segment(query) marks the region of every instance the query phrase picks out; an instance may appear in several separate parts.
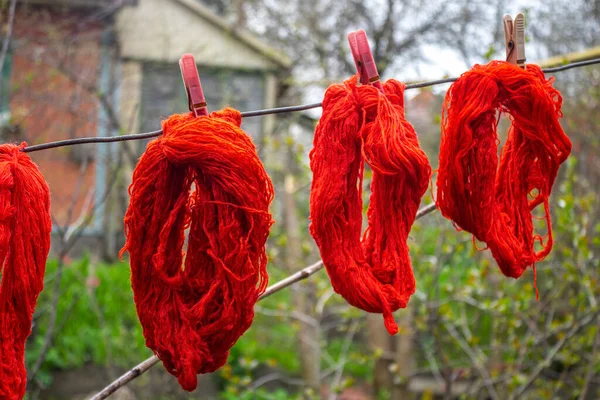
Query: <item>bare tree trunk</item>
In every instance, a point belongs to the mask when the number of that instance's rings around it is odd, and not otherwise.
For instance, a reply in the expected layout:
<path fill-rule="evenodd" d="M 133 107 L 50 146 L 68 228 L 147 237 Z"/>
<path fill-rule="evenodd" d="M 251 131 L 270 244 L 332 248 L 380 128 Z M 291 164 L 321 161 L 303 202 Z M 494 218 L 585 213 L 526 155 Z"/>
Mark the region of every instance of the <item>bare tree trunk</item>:
<path fill-rule="evenodd" d="M 244 2 L 247 0 L 234 0 L 233 3 L 233 11 L 235 15 L 236 21 L 236 27 L 244 29 L 247 27 L 247 16 L 246 11 L 244 8 Z"/>
<path fill-rule="evenodd" d="M 369 344 L 373 353 L 378 356 L 375 362 L 374 373 L 374 388 L 377 395 L 385 391 L 391 393 L 393 384 L 393 375 L 391 369 L 394 359 L 394 341 L 387 331 L 384 325 L 380 314 L 367 314 L 367 325 L 369 340 Z"/>
<path fill-rule="evenodd" d="M 301 362 L 303 379 L 308 386 L 318 393 L 320 377 L 320 352 L 318 319 L 314 318 L 315 314 L 313 305 L 314 287 L 310 281 L 303 285 L 295 287 L 292 291 L 292 303 L 295 311 L 310 317 L 314 324 L 301 320 L 297 320 L 300 327 L 298 334 L 298 348 Z M 284 211 L 287 240 L 287 264 L 293 269 L 302 264 L 302 252 L 300 231 L 298 215 L 294 194 L 295 190 L 294 176 L 290 172 L 285 178 Z"/>
<path fill-rule="evenodd" d="M 399 400 L 412 399 L 416 396 L 408 390 L 410 376 L 413 374 L 415 366 L 414 355 L 414 324 L 412 310 L 410 308 L 400 310 L 396 312 L 396 318 L 398 322 L 399 332 L 395 338 L 396 346 L 396 364 L 397 366 L 396 373 L 399 380 L 393 387 L 392 394 L 392 400 Z"/>

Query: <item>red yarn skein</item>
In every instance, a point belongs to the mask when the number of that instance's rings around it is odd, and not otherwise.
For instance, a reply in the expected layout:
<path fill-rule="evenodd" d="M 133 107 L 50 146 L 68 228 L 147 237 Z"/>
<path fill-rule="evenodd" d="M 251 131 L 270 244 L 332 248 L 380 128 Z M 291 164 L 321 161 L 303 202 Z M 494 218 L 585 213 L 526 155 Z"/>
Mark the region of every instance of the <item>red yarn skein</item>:
<path fill-rule="evenodd" d="M 23 143 L 19 146 L 8 144 L 0 144 L 0 270 L 1 274 L 0 293 L 0 398 L 10 400 L 22 399 L 25 395 L 27 379 L 24 361 L 25 342 L 31 332 L 32 318 L 38 296 L 43 288 L 46 262 L 50 246 L 50 236 L 52 225 L 50 214 L 50 196 L 48 186 L 39 170 L 26 153 L 20 151 L 27 145 Z"/>
<path fill-rule="evenodd" d="M 345 298 L 350 304 L 366 311 L 383 314 L 385 326 L 391 335 L 399 331 L 391 312 L 404 307 L 415 290 L 415 281 L 412 270 L 407 241 L 421 198 L 427 189 L 431 170 L 426 154 L 420 149 L 415 131 L 404 117 L 404 85 L 392 79 L 384 84 L 385 95 L 371 85 L 358 86 L 356 76 L 343 83 L 330 86 L 326 91 L 323 103 L 323 113 L 315 132 L 313 149 L 310 154 L 310 165 L 313 175 L 310 200 L 311 232 L 318 246 L 334 290 Z M 367 212 L 368 226 L 361 238 L 362 222 L 362 185 L 365 160 L 373 171 L 369 208 Z"/>
<path fill-rule="evenodd" d="M 240 127 L 242 114 L 232 109 L 225 109 L 197 119 L 190 114 L 172 116 L 163 122 L 163 136 L 149 143 L 135 170 L 130 188 L 130 203 L 125 219 L 127 241 L 121 253 L 129 251 L 135 304 L 147 344 L 161 360 L 168 371 L 177 377 L 182 388 L 191 392 L 197 385 L 197 374 L 215 371 L 226 362 L 230 349 L 252 323 L 254 304 L 266 288 L 267 282 L 265 243 L 273 221 L 268 209 L 274 195 L 273 186 L 257 154 L 251 139 Z M 186 255 L 183 250 L 186 230 L 189 230 Z"/>
<path fill-rule="evenodd" d="M 544 258 L 551 250 L 553 242 L 548 199 L 560 165 L 570 155 L 571 143 L 560 125 L 562 99 L 559 91 L 552 87 L 553 78 L 546 79 L 540 67 L 529 64 L 526 70 L 502 61 L 493 61 L 486 65 L 477 65 L 462 75 L 450 88 L 445 98 L 437 187 L 437 205 L 444 216 L 452 220 L 459 227 L 473 234 L 478 240 L 486 242 L 503 273 L 508 277 L 519 278 L 527 267 Z M 512 120 L 507 141 L 502 150 L 498 165 L 497 144 L 498 111 L 508 114 Z M 544 207 L 547 235 L 535 234 L 531 214 L 533 209 L 541 203 Z M 535 252 L 535 241 L 540 243 L 541 249 Z"/>

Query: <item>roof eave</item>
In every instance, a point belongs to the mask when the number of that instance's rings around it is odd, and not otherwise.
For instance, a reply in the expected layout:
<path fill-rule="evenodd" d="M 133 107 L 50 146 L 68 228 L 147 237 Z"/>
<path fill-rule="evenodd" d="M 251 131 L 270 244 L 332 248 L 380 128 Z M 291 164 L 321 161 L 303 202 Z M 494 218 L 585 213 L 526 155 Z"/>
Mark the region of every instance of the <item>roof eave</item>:
<path fill-rule="evenodd" d="M 114 0 L 18 0 L 19 3 L 29 5 L 49 6 L 58 7 L 90 8 L 94 8 L 95 9 L 99 8 L 108 7 L 114 5 Z M 137 0 L 124 0 L 122 5 L 136 4 Z"/>
<path fill-rule="evenodd" d="M 194 0 L 172 0 L 186 7 L 198 15 L 214 25 L 222 29 L 250 47 L 256 50 L 281 68 L 288 69 L 291 67 L 291 61 L 287 56 L 264 43 L 249 32 L 232 27 L 226 20 L 215 14 L 209 9 L 198 2 Z"/>

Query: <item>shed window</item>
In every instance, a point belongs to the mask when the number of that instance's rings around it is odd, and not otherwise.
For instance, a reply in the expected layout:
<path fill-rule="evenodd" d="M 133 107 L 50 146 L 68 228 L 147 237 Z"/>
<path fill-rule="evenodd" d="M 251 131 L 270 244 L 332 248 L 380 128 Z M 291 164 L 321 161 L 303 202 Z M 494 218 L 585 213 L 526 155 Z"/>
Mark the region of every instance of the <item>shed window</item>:
<path fill-rule="evenodd" d="M 143 68 L 142 98 L 141 111 L 141 128 L 143 132 L 156 130 L 159 125 L 160 120 L 174 113 L 180 113 L 188 111 L 187 100 L 178 66 L 177 64 L 167 64 L 146 63 Z M 241 111 L 258 109 L 263 108 L 265 101 L 265 82 L 263 73 L 243 71 L 210 69 L 199 67 L 199 73 L 209 112 L 217 110 L 229 105 Z M 262 127 L 262 118 L 249 118 L 243 120 L 242 128 L 256 139 L 260 134 Z"/>

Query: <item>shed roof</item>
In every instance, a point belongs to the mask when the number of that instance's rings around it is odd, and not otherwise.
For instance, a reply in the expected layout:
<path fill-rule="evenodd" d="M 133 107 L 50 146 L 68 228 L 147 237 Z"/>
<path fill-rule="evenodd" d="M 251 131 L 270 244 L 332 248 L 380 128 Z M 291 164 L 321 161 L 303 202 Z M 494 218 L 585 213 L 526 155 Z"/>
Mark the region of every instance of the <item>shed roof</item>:
<path fill-rule="evenodd" d="M 125 58 L 165 62 L 177 61 L 183 53 L 193 53 L 198 64 L 217 67 L 227 67 L 254 70 L 276 70 L 290 68 L 291 61 L 282 53 L 271 47 L 250 33 L 233 26 L 225 19 L 215 14 L 207 7 L 196 0 L 138 0 L 137 5 L 133 7 L 124 7 L 117 15 L 117 32 L 122 54 Z"/>
<path fill-rule="evenodd" d="M 128 4 L 133 4 L 138 0 L 117 0 L 119 1 L 111 0 L 18 0 L 19 3 L 35 5 L 54 6 L 63 7 L 67 6 L 68 7 L 95 8 L 100 8 L 112 6 L 117 5 L 118 2 L 123 5 Z"/>
<path fill-rule="evenodd" d="M 286 55 L 270 46 L 249 32 L 242 29 L 238 29 L 223 18 L 213 12 L 207 7 L 196 0 L 171 0 L 181 4 L 187 7 L 201 17 L 205 19 L 221 29 L 225 32 L 232 35 L 248 46 L 253 48 L 282 67 L 289 68 L 291 65 L 291 61 Z"/>

